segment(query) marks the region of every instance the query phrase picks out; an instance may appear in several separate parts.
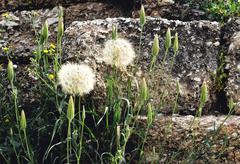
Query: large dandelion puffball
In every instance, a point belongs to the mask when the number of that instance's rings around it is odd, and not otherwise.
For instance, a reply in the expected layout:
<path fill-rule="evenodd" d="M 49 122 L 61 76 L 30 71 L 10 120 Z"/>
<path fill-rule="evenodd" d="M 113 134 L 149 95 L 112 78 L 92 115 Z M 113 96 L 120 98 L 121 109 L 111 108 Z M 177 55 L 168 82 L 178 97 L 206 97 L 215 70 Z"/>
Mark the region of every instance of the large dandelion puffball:
<path fill-rule="evenodd" d="M 124 39 L 118 38 L 120 39 L 112 40 L 108 40 L 105 44 L 105 46 L 103 50 L 103 56 L 102 60 L 107 64 L 118 67 L 119 68 L 124 68 L 128 65 L 132 63 L 135 57 L 135 53 L 133 47 L 130 42 Z"/>
<path fill-rule="evenodd" d="M 79 64 L 69 63 L 62 65 L 62 66 L 58 73 L 58 81 L 62 88 L 62 90 L 65 94 L 78 95 L 83 96 L 81 95 L 87 94 L 94 89 L 95 82 L 96 82 L 95 76 L 91 68 L 88 66 L 84 64 Z"/>

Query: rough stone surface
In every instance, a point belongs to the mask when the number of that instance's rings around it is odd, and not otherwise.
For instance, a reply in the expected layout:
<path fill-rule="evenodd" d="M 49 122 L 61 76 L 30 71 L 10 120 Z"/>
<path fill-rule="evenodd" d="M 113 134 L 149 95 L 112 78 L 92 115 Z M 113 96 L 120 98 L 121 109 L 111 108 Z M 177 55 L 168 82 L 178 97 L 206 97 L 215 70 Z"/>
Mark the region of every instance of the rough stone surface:
<path fill-rule="evenodd" d="M 230 19 L 228 23 L 223 27 L 224 34 L 223 36 L 223 40 L 225 43 L 225 52 L 229 52 L 226 56 L 226 61 L 227 65 L 226 68 L 228 72 L 228 76 L 227 85 L 225 90 L 228 97 L 229 99 L 231 96 L 236 104 L 235 111 L 236 109 L 236 114 L 240 114 L 240 65 L 240 18 L 233 18 L 235 19 Z"/>
<path fill-rule="evenodd" d="M 65 6 L 70 4 L 73 3 L 85 2 L 89 1 L 93 2 L 96 1 L 100 1 L 98 0 L 30 0 L 32 1 L 28 0 L 1 0 L 0 5 L 0 13 L 5 11 L 20 10 L 38 9 L 46 7 L 54 7 L 60 4 Z"/>
<path fill-rule="evenodd" d="M 39 93 L 38 93 L 36 88 L 40 86 L 36 86 L 37 82 L 37 81 L 36 77 L 34 77 L 30 67 L 29 65 L 24 65 L 13 62 L 14 66 L 15 76 L 15 80 L 14 85 L 17 87 L 18 91 L 18 102 L 19 108 L 21 108 L 25 110 L 37 109 L 39 104 L 40 98 Z M 10 84 L 8 80 L 7 79 L 7 65 L 5 64 L 1 64 L 0 67 L 0 94 L 5 96 L 1 96 L 0 110 L 4 110 L 12 107 L 8 107 L 12 105 L 9 104 L 13 104 L 13 100 L 12 97 Z"/>
<path fill-rule="evenodd" d="M 141 55 L 138 55 L 135 65 L 138 69 L 138 80 L 144 77 L 148 79 L 148 85 L 149 85 L 154 105 L 159 108 L 161 112 L 170 112 L 172 109 L 176 94 L 176 88 L 175 84 L 177 79 L 179 79 L 181 91 L 177 109 L 184 113 L 184 112 L 195 111 L 199 103 L 199 90 L 202 83 L 204 81 L 208 82 L 210 93 L 210 100 L 205 110 L 211 110 L 211 104 L 214 99 L 212 87 L 213 85 L 210 74 L 215 72 L 217 67 L 217 60 L 219 52 L 219 44 L 220 30 L 220 26 L 218 22 L 198 21 L 187 22 L 175 21 L 171 21 L 164 19 L 160 19 L 148 18 L 143 33 L 142 51 Z M 106 70 L 106 66 L 100 60 L 104 42 L 111 38 L 111 33 L 112 25 L 114 24 L 118 26 L 119 36 L 130 40 L 134 46 L 137 53 L 138 51 L 140 28 L 138 19 L 122 18 L 113 19 L 99 20 L 80 22 L 73 22 L 69 28 L 65 30 L 64 47 L 63 46 L 65 60 L 73 60 L 77 62 L 82 62 L 82 61 L 90 63 L 98 74 L 102 74 Z M 161 64 L 162 62 L 164 50 L 163 46 L 164 44 L 165 33 L 168 27 L 172 29 L 172 34 L 178 31 L 180 50 L 178 55 L 176 58 L 176 62 L 173 66 L 173 72 L 166 68 L 170 64 L 173 55 L 171 50 L 167 58 L 163 71 Z M 158 34 L 159 36 L 161 53 L 159 54 L 156 65 L 156 69 L 149 73 L 149 65 L 151 58 L 151 47 L 154 34 Z M 161 102 L 161 96 L 166 102 Z"/>
<path fill-rule="evenodd" d="M 146 15 L 154 17 L 160 17 L 170 19 L 186 21 L 197 20 L 203 20 L 207 18 L 207 14 L 206 13 L 201 7 L 203 2 L 205 1 L 198 1 L 194 0 L 190 2 L 186 0 L 144 0 L 142 2 L 146 12 Z M 138 18 L 139 16 L 140 5 L 136 5 L 134 10 L 132 13 L 133 18 Z"/>
<path fill-rule="evenodd" d="M 146 154 L 145 157 L 146 163 L 154 162 L 161 163 L 207 163 L 240 163 L 240 146 L 239 148 L 240 141 L 239 137 L 240 133 L 240 120 L 239 116 L 231 116 L 225 120 L 226 116 L 205 116 L 200 118 L 196 118 L 193 123 L 193 116 L 177 116 L 169 117 L 160 115 L 156 117 L 152 127 L 150 128 L 148 137 L 145 146 L 145 150 Z M 148 118 L 142 117 L 140 120 L 143 122 Z M 188 156 L 194 152 L 193 156 Z M 155 149 L 155 154 L 153 153 L 153 149 Z M 190 127 L 191 124 L 193 124 L 191 128 Z"/>
<path fill-rule="evenodd" d="M 70 6 L 66 8 L 65 13 L 65 26 L 67 27 L 74 21 L 82 21 L 98 19 L 104 19 L 110 17 L 119 17 L 123 15 L 122 11 L 118 8 L 117 7 L 110 4 L 105 3 L 93 2 L 89 2 L 85 3 L 82 3 Z"/>
<path fill-rule="evenodd" d="M 0 37 L 0 57 L 1 61 L 6 60 L 7 54 L 3 51 L 2 47 L 9 47 L 9 55 L 13 60 L 22 61 L 22 64 L 32 56 L 34 51 L 37 44 L 36 40 L 39 32 L 45 20 L 47 20 L 49 25 L 49 30 L 50 34 L 49 38 L 49 42 L 55 42 L 55 36 L 58 19 L 57 18 L 57 7 L 53 8 L 55 9 L 49 10 L 50 9 L 31 11 L 22 11 L 10 12 L 6 18 L 2 14 L 0 17 L 0 30 L 1 28 Z"/>
<path fill-rule="evenodd" d="M 57 14 L 58 7 L 51 9 L 47 9 L 27 11 L 20 11 L 8 12 L 8 16 L 4 16 L 4 14 L 0 15 L 0 61 L 7 59 L 6 53 L 3 52 L 2 47 L 10 47 L 10 51 L 9 56 L 14 60 L 21 61 L 22 65 L 24 63 L 32 56 L 36 46 L 36 38 L 39 32 L 44 21 L 47 20 L 50 27 L 50 32 L 49 43 L 51 42 L 56 43 L 56 29 L 58 21 Z M 65 29 L 75 20 L 82 21 L 88 20 L 92 20 L 98 18 L 118 17 L 123 14 L 120 9 L 110 4 L 94 2 L 89 3 L 88 2 L 82 3 L 71 6 L 64 8 L 64 17 Z"/>

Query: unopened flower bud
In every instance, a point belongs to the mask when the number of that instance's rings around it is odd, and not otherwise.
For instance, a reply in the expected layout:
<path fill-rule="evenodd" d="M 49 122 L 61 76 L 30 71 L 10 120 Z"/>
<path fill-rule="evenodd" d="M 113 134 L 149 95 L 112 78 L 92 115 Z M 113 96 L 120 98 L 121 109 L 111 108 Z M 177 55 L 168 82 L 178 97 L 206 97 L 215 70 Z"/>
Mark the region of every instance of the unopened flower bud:
<path fill-rule="evenodd" d="M 143 78 L 141 82 L 140 89 L 140 94 L 141 100 L 146 101 L 148 97 L 148 91 L 147 84 L 145 78 Z"/>
<path fill-rule="evenodd" d="M 179 48 L 178 35 L 178 33 L 175 33 L 174 45 L 173 46 L 174 54 L 176 54 L 178 52 Z"/>
<path fill-rule="evenodd" d="M 62 37 L 64 33 L 64 28 L 63 17 L 59 17 L 58 22 L 58 26 L 57 37 L 58 39 L 62 38 Z"/>
<path fill-rule="evenodd" d="M 154 37 L 153 45 L 152 50 L 152 54 L 153 56 L 157 56 L 159 52 L 159 41 L 157 33 Z"/>
<path fill-rule="evenodd" d="M 112 28 L 112 40 L 116 40 L 117 38 L 117 27 L 114 25 Z"/>
<path fill-rule="evenodd" d="M 208 100 L 208 88 L 206 82 L 204 81 L 201 88 L 201 95 L 200 100 L 202 104 L 205 104 Z"/>
<path fill-rule="evenodd" d="M 145 25 L 146 21 L 145 10 L 143 5 L 141 6 L 140 15 L 140 26 L 143 27 Z"/>
<path fill-rule="evenodd" d="M 165 43 L 165 50 L 167 50 L 168 52 L 168 50 L 171 46 L 171 32 L 169 27 L 166 34 Z"/>
<path fill-rule="evenodd" d="M 14 78 L 14 71 L 13 64 L 11 60 L 9 60 L 8 63 L 7 73 L 8 79 L 10 82 L 11 84 L 13 82 Z"/>
<path fill-rule="evenodd" d="M 22 110 L 21 113 L 20 122 L 20 126 L 21 130 L 25 131 L 26 129 L 27 123 L 26 122 L 26 118 L 24 110 Z"/>
<path fill-rule="evenodd" d="M 74 117 L 75 114 L 74 103 L 72 96 L 70 96 L 68 104 L 67 117 L 69 121 L 72 121 Z"/>

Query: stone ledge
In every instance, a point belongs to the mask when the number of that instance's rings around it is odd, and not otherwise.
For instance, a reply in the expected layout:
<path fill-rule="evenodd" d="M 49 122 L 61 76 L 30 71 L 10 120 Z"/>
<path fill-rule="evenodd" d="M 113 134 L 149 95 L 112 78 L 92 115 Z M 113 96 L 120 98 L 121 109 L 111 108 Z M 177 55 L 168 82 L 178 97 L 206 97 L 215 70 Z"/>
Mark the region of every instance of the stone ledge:
<path fill-rule="evenodd" d="M 189 129 L 194 117 L 192 116 L 177 116 L 171 117 L 158 115 L 155 119 L 153 125 L 149 131 L 149 133 L 145 147 L 146 154 L 145 158 L 146 162 L 154 161 L 160 163 L 165 163 L 177 161 L 181 163 L 187 162 L 186 159 L 190 153 L 196 153 L 196 158 L 194 162 L 201 163 L 222 163 L 240 163 L 240 146 L 239 148 L 240 140 L 239 136 L 240 134 L 240 116 L 231 116 L 225 121 L 226 116 L 205 116 L 196 119 L 191 132 Z M 142 117 L 140 122 L 146 122 L 146 118 Z M 221 130 L 218 132 L 215 131 L 221 126 Z M 174 155 L 176 158 L 172 161 L 170 161 Z M 153 155 L 153 148 L 157 151 Z M 193 139 L 195 136 L 195 140 Z"/>

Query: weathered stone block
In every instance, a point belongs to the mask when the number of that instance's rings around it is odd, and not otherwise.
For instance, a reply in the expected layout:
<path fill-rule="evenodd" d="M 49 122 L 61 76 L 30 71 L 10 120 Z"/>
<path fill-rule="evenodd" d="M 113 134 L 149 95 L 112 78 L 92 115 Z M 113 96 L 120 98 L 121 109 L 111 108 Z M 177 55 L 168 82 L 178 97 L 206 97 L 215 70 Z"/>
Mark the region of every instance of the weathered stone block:
<path fill-rule="evenodd" d="M 234 18 L 236 19 L 232 19 L 224 26 L 223 30 L 224 34 L 223 36 L 223 40 L 225 43 L 225 49 L 226 55 L 225 53 L 226 58 L 226 62 L 227 64 L 226 69 L 228 72 L 228 76 L 226 88 L 225 90 L 228 97 L 228 98 L 232 97 L 234 102 L 236 103 L 236 114 L 240 114 L 240 18 Z"/>
<path fill-rule="evenodd" d="M 51 8 L 60 5 L 67 6 L 76 3 L 91 2 L 95 2 L 99 1 L 100 2 L 99 0 L 16 0 L 1 0 L 0 5 L 0 13 L 3 12 L 17 10 L 34 10 L 44 8 Z"/>
<path fill-rule="evenodd" d="M 54 9 L 50 10 L 49 9 L 32 11 L 22 11 L 10 12 L 6 18 L 2 14 L 0 17 L 0 27 L 1 31 L 0 40 L 0 60 L 3 61 L 7 59 L 6 53 L 3 52 L 2 47 L 9 47 L 10 51 L 9 55 L 12 60 L 18 61 L 25 62 L 32 56 L 37 44 L 37 37 L 44 22 L 46 20 L 48 21 L 50 34 L 49 38 L 49 42 L 55 42 L 56 36 L 56 29 L 58 20 L 57 16 L 58 11 L 56 6 Z"/>
<path fill-rule="evenodd" d="M 179 116 L 169 117 L 160 115 L 156 117 L 152 127 L 150 128 L 149 133 L 145 147 L 145 160 L 143 163 L 189 163 L 240 163 L 240 151 L 239 147 L 240 141 L 239 137 L 240 133 L 240 120 L 239 116 L 231 116 L 225 120 L 226 116 L 205 116 L 197 119 L 193 122 L 194 116 Z M 146 117 L 141 117 L 139 122 L 146 123 Z M 190 127 L 191 124 L 193 124 L 191 128 Z"/>
<path fill-rule="evenodd" d="M 105 19 L 111 17 L 119 17 L 123 15 L 122 11 L 116 7 L 110 4 L 105 3 L 93 2 L 85 2 L 87 3 L 82 3 L 74 5 L 67 7 L 66 8 L 64 16 L 65 24 L 67 27 L 74 21 L 82 21 L 98 19 Z"/>
<path fill-rule="evenodd" d="M 185 22 L 177 21 L 171 21 L 164 19 L 160 19 L 148 18 L 147 22 L 144 28 L 142 41 L 142 50 L 141 54 L 138 53 L 138 49 L 140 32 L 139 19 L 121 18 L 114 19 L 98 20 L 82 22 L 73 22 L 69 28 L 65 32 L 64 45 L 63 47 L 65 60 L 72 60 L 76 62 L 80 62 L 82 61 L 90 63 L 98 74 L 101 81 L 104 81 L 102 74 L 103 74 L 107 67 L 101 61 L 102 50 L 105 41 L 111 38 L 112 25 L 118 25 L 119 37 L 130 39 L 134 46 L 137 54 L 137 59 L 135 63 L 138 68 L 138 80 L 144 77 L 148 80 L 148 84 L 150 89 L 152 101 L 156 108 L 163 112 L 169 112 L 172 110 L 176 94 L 176 80 L 179 79 L 181 91 L 179 100 L 178 101 L 178 110 L 183 113 L 196 110 L 199 104 L 199 100 L 200 88 L 203 81 L 207 82 L 209 86 L 210 99 L 205 110 L 210 110 L 212 102 L 214 101 L 214 93 L 213 82 L 210 74 L 215 72 L 217 68 L 217 60 L 219 52 L 220 28 L 220 24 L 216 22 L 200 21 Z M 173 34 L 178 31 L 180 49 L 173 67 L 173 72 L 170 71 L 169 66 L 172 60 L 173 54 L 172 49 L 168 56 L 163 70 L 161 65 L 164 54 L 164 40 L 167 28 L 171 28 Z M 156 65 L 156 69 L 149 73 L 149 65 L 151 58 L 151 47 L 154 36 L 155 33 L 159 35 L 161 53 L 159 54 Z"/>
<path fill-rule="evenodd" d="M 145 0 L 141 2 L 144 7 L 146 12 L 146 15 L 154 17 L 159 17 L 166 18 L 172 20 L 172 19 L 177 20 L 188 21 L 199 20 L 203 20 L 207 19 L 207 14 L 202 8 L 202 6 L 207 2 L 203 1 L 193 1 L 193 3 L 187 0 Z M 134 11 L 132 13 L 133 18 L 135 18 L 139 17 L 140 4 L 136 3 Z"/>
<path fill-rule="evenodd" d="M 29 11 L 21 11 L 9 12 L 7 16 L 0 15 L 0 61 L 6 60 L 7 58 L 6 54 L 2 51 L 2 47 L 10 47 L 10 52 L 9 56 L 14 60 L 20 61 L 25 64 L 33 54 L 37 44 L 37 36 L 45 20 L 47 20 L 50 27 L 49 29 L 50 33 L 49 39 L 49 43 L 51 42 L 56 43 L 56 38 L 58 18 L 58 8 L 56 7 L 52 9 L 35 10 Z M 94 2 L 89 3 L 87 2 L 78 4 L 64 8 L 64 24 L 66 29 L 74 20 L 82 21 L 86 20 L 90 20 L 98 18 L 117 17 L 123 14 L 122 12 L 111 4 L 107 4 Z"/>

